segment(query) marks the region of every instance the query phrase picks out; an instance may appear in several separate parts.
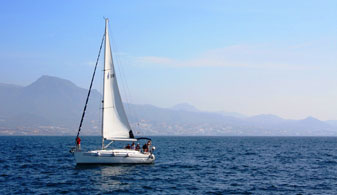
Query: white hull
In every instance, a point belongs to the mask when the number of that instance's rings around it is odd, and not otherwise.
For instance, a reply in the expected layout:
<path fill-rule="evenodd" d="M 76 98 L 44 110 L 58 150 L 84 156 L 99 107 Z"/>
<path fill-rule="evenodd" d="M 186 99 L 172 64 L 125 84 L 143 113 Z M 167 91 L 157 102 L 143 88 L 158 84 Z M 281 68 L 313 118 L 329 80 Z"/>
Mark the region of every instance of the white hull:
<path fill-rule="evenodd" d="M 112 150 L 99 150 L 83 152 L 84 151 L 75 151 L 74 153 L 75 159 L 77 164 L 149 164 L 154 162 L 155 158 L 154 154 L 149 153 L 145 153 L 145 154 L 138 151 L 127 149 L 114 149 Z"/>

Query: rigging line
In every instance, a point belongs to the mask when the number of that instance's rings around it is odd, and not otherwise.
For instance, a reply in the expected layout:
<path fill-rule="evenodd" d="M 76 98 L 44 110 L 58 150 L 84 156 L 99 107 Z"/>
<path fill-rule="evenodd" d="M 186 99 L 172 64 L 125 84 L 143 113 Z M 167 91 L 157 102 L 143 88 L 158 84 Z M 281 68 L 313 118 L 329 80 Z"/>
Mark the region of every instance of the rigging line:
<path fill-rule="evenodd" d="M 134 99 L 132 95 L 131 91 L 129 87 L 128 82 L 126 78 L 127 78 L 125 74 L 124 68 L 123 66 L 119 66 L 119 71 L 120 71 L 122 76 L 124 80 L 124 85 L 127 103 L 127 109 L 128 109 L 130 114 L 133 115 L 134 119 L 134 120 L 138 125 L 139 123 L 139 117 L 137 112 L 136 109 L 132 109 L 130 98 L 132 100 Z M 134 125 L 134 129 L 137 133 L 138 131 L 140 126 Z M 119 60 L 120 62 L 120 59 Z"/>
<path fill-rule="evenodd" d="M 136 120 L 136 122 L 138 118 L 136 115 L 133 111 L 133 109 L 131 109 L 130 104 L 131 103 L 130 98 L 132 99 L 125 74 L 124 67 L 120 64 L 124 64 L 121 62 L 121 58 L 117 55 L 116 54 L 117 69 L 119 73 L 121 82 L 121 88 L 123 89 L 125 102 L 125 107 L 128 112 L 129 116 L 129 123 L 132 115 Z M 138 130 L 132 127 L 131 128 L 136 131 Z"/>
<path fill-rule="evenodd" d="M 119 72 L 121 84 L 120 86 L 124 93 L 124 97 L 125 101 L 124 104 L 125 102 L 124 106 L 129 112 L 130 114 L 129 104 L 130 102 L 128 97 L 128 93 L 126 89 L 127 85 L 126 80 L 124 73 L 122 69 L 122 65 L 120 64 L 122 64 L 118 55 L 116 55 L 115 58 L 117 60 L 115 60 L 118 72 Z"/>
<path fill-rule="evenodd" d="M 102 84 L 103 83 L 99 82 L 100 84 L 98 88 L 102 88 L 102 92 L 99 91 L 99 99 L 101 100 L 98 107 L 99 107 L 98 110 L 99 114 L 98 115 L 98 125 L 101 124 L 102 124 L 103 116 L 102 117 L 103 113 L 102 115 L 103 107 L 103 103 L 102 105 L 103 98 L 102 94 L 104 89 L 103 90 Z M 101 71 L 101 78 L 104 78 L 104 71 Z M 104 67 L 103 68 L 104 70 Z"/>
<path fill-rule="evenodd" d="M 94 70 L 91 81 L 88 93 L 85 104 L 82 115 L 81 120 L 79 126 L 79 127 L 76 138 L 80 137 L 79 136 L 80 131 L 83 123 L 83 121 L 85 114 L 89 98 L 95 75 L 95 74 L 99 60 L 99 59 L 101 52 L 105 36 L 105 34 L 104 32 L 101 43 L 99 50 L 98 56 L 96 62 Z"/>
<path fill-rule="evenodd" d="M 137 114 L 134 109 L 131 108 L 131 103 L 130 99 L 133 100 L 132 94 L 130 89 L 126 78 L 127 78 L 125 74 L 124 68 L 123 66 L 119 66 L 118 68 L 119 70 L 124 83 L 122 84 L 124 84 L 123 88 L 124 88 L 126 100 L 126 106 L 131 116 L 133 115 L 135 121 L 138 121 L 139 117 L 138 118 Z M 135 131 L 137 131 L 136 126 L 134 126 Z M 121 60 L 119 59 L 118 59 L 119 61 Z"/>
<path fill-rule="evenodd" d="M 131 127 L 131 115 L 136 123 L 136 125 L 132 125 L 131 129 L 133 129 L 135 133 L 138 132 L 139 132 L 139 122 L 140 118 L 138 112 L 137 114 L 137 109 L 132 109 L 131 102 L 132 101 L 129 101 L 134 99 L 132 95 L 131 91 L 128 84 L 128 80 L 126 76 L 125 66 L 121 65 L 124 64 L 129 64 L 127 63 L 122 63 L 124 62 L 123 57 L 119 56 L 121 55 L 116 54 L 115 57 L 115 64 L 119 73 L 121 84 L 120 86 L 124 93 L 125 104 L 123 104 L 125 108 L 129 115 L 128 120 Z M 118 46 L 113 38 L 112 36 L 111 39 L 114 44 L 112 44 L 112 48 L 114 51 L 118 51 L 116 46 Z"/>
<path fill-rule="evenodd" d="M 139 119 L 138 114 L 133 110 L 135 109 L 131 109 L 130 104 L 131 103 L 130 98 L 133 99 L 131 95 L 127 80 L 125 74 L 124 67 L 120 64 L 123 64 L 118 54 L 115 54 L 115 67 L 117 67 L 117 70 L 119 73 L 121 84 L 120 86 L 124 93 L 124 96 L 125 102 L 124 106 L 126 110 L 129 114 L 129 120 L 130 118 L 131 120 L 130 116 L 133 116 L 135 121 L 138 121 Z M 112 49 L 115 51 L 117 51 L 115 42 L 112 36 L 111 41 L 115 44 L 112 44 Z M 137 131 L 136 126 L 135 126 L 131 129 L 133 129 L 136 131 Z M 130 120 L 128 121 L 131 122 Z"/>
<path fill-rule="evenodd" d="M 103 101 L 104 97 L 103 96 L 104 90 L 104 86 L 103 82 L 100 82 L 100 84 L 99 88 L 103 89 L 102 90 L 100 94 L 99 112 L 99 123 L 97 124 L 103 124 L 102 122 L 103 120 Z M 103 65 L 103 70 L 101 72 L 101 79 L 102 77 L 104 81 L 105 72 L 104 71 L 104 66 L 106 65 Z M 102 125 L 101 126 L 101 132 L 103 128 L 102 129 Z M 103 133 L 102 131 L 102 135 L 103 137 Z"/>
<path fill-rule="evenodd" d="M 120 83 L 119 84 L 120 89 L 124 92 L 123 96 L 125 101 L 124 100 L 123 106 L 125 109 L 125 111 L 128 111 L 129 115 L 131 110 L 129 107 L 129 103 L 130 103 L 127 92 L 129 92 L 125 89 L 127 88 L 127 84 L 126 79 L 124 73 L 121 69 L 122 68 L 120 59 L 118 53 L 116 53 L 117 49 L 116 50 L 116 45 L 117 45 L 113 37 L 115 36 L 110 36 L 110 39 L 113 44 L 111 46 L 114 54 L 114 65 L 117 69 L 115 71 L 117 70 L 119 74 L 120 77 L 119 78 Z M 128 122 L 130 123 L 130 118 L 128 118 Z"/>

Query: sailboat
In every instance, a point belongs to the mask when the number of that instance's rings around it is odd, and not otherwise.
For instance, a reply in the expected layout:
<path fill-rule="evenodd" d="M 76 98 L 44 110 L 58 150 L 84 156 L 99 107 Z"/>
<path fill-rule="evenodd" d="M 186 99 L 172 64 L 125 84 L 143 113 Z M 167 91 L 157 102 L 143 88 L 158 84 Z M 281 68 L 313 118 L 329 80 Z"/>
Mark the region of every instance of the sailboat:
<path fill-rule="evenodd" d="M 76 148 L 73 148 L 73 153 L 77 164 L 131 164 L 152 163 L 155 161 L 155 157 L 153 153 L 155 147 L 148 148 L 144 151 L 137 150 L 129 148 L 130 149 L 109 149 L 108 147 L 115 142 L 135 142 L 141 139 L 145 139 L 148 140 L 148 147 L 150 147 L 151 139 L 147 138 L 135 138 L 127 118 L 121 98 L 116 77 L 109 38 L 108 26 L 109 20 L 105 18 L 105 32 L 102 40 L 100 49 L 89 89 L 80 124 L 76 139 L 78 141 Z M 81 151 L 80 146 L 79 135 L 86 110 L 87 105 L 99 58 L 103 44 L 104 42 L 104 70 L 103 89 L 102 112 L 102 144 L 101 149 L 89 151 Z M 106 146 L 105 141 L 110 141 Z"/>

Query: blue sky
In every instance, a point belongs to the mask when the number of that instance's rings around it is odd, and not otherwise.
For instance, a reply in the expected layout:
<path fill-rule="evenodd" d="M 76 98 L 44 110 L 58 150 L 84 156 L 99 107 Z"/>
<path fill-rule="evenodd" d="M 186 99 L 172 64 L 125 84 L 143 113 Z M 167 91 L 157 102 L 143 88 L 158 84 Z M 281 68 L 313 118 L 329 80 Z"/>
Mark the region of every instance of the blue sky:
<path fill-rule="evenodd" d="M 167 107 L 183 102 L 190 103 L 200 109 L 210 111 L 228 111 L 239 112 L 247 115 L 264 114 L 275 114 L 285 118 L 298 119 L 312 116 L 324 120 L 337 118 L 337 1 L 186 1 L 17 1 L 1 1 L 0 12 L 0 82 L 27 85 L 43 75 L 50 75 L 68 79 L 82 87 L 88 87 L 104 28 L 104 17 L 109 17 L 111 37 L 123 96 L 133 103 L 146 104 Z M 100 83 L 96 82 L 95 87 L 100 89 Z"/>

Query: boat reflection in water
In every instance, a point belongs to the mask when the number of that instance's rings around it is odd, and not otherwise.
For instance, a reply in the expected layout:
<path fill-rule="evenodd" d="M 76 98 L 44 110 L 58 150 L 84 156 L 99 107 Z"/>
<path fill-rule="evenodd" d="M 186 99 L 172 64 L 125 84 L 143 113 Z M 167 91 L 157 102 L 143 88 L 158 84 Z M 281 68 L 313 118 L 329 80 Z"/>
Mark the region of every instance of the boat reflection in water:
<path fill-rule="evenodd" d="M 86 173 L 84 178 L 82 179 L 89 179 L 94 188 L 106 192 L 115 192 L 118 190 L 123 191 L 127 190 L 131 188 L 130 183 L 128 182 L 123 181 L 128 174 L 131 178 L 133 174 L 137 170 L 137 166 L 133 165 L 91 165 L 81 164 L 76 166 L 76 169 L 81 170 L 81 171 L 86 170 Z M 90 176 L 88 178 L 88 175 L 92 175 Z M 78 173 L 81 175 L 81 172 Z M 90 174 L 87 173 L 90 172 Z"/>

